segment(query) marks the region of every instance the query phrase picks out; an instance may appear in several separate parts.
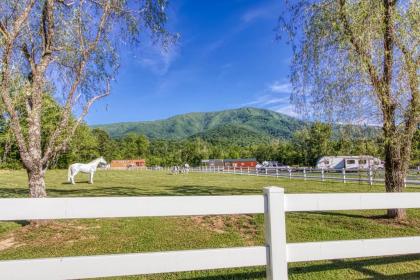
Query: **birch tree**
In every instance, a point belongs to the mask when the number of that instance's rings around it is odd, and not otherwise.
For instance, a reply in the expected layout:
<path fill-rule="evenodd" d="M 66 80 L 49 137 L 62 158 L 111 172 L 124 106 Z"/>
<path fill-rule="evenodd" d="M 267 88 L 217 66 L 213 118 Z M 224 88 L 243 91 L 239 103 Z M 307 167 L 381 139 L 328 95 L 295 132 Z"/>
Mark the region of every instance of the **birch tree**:
<path fill-rule="evenodd" d="M 385 183 L 387 192 L 402 192 L 411 154 L 412 139 L 420 120 L 419 68 L 420 64 L 419 52 L 420 32 L 420 1 L 412 0 L 298 0 L 285 2 L 287 8 L 280 20 L 281 26 L 289 32 L 294 52 L 291 79 L 294 87 L 293 102 L 302 106 L 313 116 L 330 120 L 358 123 L 374 123 L 382 126 L 385 151 Z M 390 218 L 405 219 L 405 211 L 401 209 L 392 209 L 387 211 Z"/>
<path fill-rule="evenodd" d="M 4 116 L 9 124 L 19 150 L 21 160 L 28 175 L 28 183 L 31 197 L 45 197 L 46 193 L 44 177 L 51 160 L 64 150 L 77 128 L 82 122 L 94 102 L 110 94 L 110 81 L 116 76 L 119 65 L 118 53 L 123 45 L 139 43 L 140 34 L 150 35 L 154 41 L 162 47 L 168 46 L 175 38 L 165 30 L 165 0 L 2 0 L 0 4 L 0 95 Z M 40 118 L 44 113 L 43 96 L 47 94 L 51 95 L 60 106 L 58 120 L 46 140 L 42 140 L 43 129 Z"/>

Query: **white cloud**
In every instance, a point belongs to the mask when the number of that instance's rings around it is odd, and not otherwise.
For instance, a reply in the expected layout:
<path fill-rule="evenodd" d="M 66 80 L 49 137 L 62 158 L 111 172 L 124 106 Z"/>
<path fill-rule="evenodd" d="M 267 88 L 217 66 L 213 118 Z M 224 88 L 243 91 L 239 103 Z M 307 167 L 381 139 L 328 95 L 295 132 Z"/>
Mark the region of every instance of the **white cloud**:
<path fill-rule="evenodd" d="M 149 46 L 143 54 L 139 55 L 138 62 L 144 67 L 150 69 L 154 73 L 158 75 L 165 75 L 169 70 L 172 64 L 176 59 L 178 55 L 178 51 L 175 45 L 168 50 L 163 50 L 155 46 Z"/>
<path fill-rule="evenodd" d="M 292 85 L 287 82 L 283 83 L 276 81 L 265 87 L 259 94 L 255 99 L 250 102 L 242 105 L 245 106 L 254 106 L 264 108 L 288 115 L 294 117 L 300 117 L 295 111 L 295 107 L 290 103 L 290 94 L 292 91 Z"/>
<path fill-rule="evenodd" d="M 279 97 L 274 97 L 270 95 L 264 95 L 257 98 L 257 99 L 246 104 L 247 105 L 252 105 L 265 106 L 279 104 L 288 104 L 289 102 L 289 97 L 277 98 Z"/>
<path fill-rule="evenodd" d="M 295 108 L 293 105 L 285 105 L 287 106 L 282 106 L 271 108 L 271 110 L 294 117 L 297 117 L 300 116 L 296 113 Z"/>
<path fill-rule="evenodd" d="M 266 16 L 268 12 L 268 9 L 265 7 L 259 7 L 261 8 L 257 8 L 251 9 L 247 11 L 241 16 L 241 20 L 246 23 L 250 22 L 259 18 Z"/>
<path fill-rule="evenodd" d="M 276 93 L 291 93 L 292 91 L 292 86 L 291 84 L 287 82 L 288 83 L 281 83 L 277 81 L 276 81 L 270 85 L 269 86 L 270 91 Z"/>

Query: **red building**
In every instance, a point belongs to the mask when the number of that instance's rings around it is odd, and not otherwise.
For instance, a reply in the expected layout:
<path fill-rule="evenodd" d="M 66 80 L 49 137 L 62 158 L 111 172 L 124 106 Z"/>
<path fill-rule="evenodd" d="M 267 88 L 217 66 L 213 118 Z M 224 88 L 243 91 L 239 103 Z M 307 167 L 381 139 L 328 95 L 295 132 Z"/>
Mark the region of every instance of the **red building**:
<path fill-rule="evenodd" d="M 145 160 L 143 159 L 136 159 L 132 160 L 112 160 L 111 163 L 111 169 L 122 169 L 141 168 L 145 168 L 146 164 Z"/>
<path fill-rule="evenodd" d="M 246 159 L 225 159 L 224 162 L 224 166 L 227 167 L 232 167 L 239 168 L 243 167 L 248 168 L 246 167 L 251 167 L 255 168 L 257 164 L 257 160 L 254 158 L 248 158 Z"/>

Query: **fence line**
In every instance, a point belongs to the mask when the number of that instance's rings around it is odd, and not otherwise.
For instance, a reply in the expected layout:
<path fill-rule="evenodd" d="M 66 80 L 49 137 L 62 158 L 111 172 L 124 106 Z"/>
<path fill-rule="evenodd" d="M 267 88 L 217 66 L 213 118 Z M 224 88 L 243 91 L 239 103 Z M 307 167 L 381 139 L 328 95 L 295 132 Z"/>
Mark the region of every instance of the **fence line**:
<path fill-rule="evenodd" d="M 213 215 L 232 214 L 249 214 L 264 213 L 265 221 L 266 245 L 240 248 L 219 248 L 211 249 L 87 256 L 0 261 L 0 271 L 2 278 L 13 279 L 75 279 L 160 273 L 266 265 L 267 269 L 267 279 L 274 280 L 287 279 L 287 263 L 293 262 L 349 258 L 383 256 L 420 253 L 420 237 L 405 237 L 373 239 L 293 243 L 286 243 L 285 213 L 299 211 L 316 211 L 401 208 L 420 208 L 420 193 L 362 193 L 340 194 L 284 194 L 283 188 L 269 187 L 264 189 L 264 195 L 230 196 L 125 197 L 111 198 L 78 198 L 0 199 L 0 220 L 97 218 L 106 217 L 167 216 Z"/>
<path fill-rule="evenodd" d="M 266 176 L 270 177 L 296 179 L 328 181 L 339 181 L 344 183 L 351 182 L 361 182 L 370 184 L 379 183 L 383 184 L 385 181 L 383 177 L 383 172 L 372 170 L 350 170 L 346 169 L 336 170 L 329 170 L 309 168 L 284 169 L 274 168 L 266 168 L 260 169 L 243 167 L 245 168 L 217 167 L 195 167 L 190 169 L 193 172 L 218 173 L 254 176 Z M 405 180 L 405 184 L 420 185 L 420 174 L 416 174 L 418 170 L 410 170 L 409 176 Z"/>

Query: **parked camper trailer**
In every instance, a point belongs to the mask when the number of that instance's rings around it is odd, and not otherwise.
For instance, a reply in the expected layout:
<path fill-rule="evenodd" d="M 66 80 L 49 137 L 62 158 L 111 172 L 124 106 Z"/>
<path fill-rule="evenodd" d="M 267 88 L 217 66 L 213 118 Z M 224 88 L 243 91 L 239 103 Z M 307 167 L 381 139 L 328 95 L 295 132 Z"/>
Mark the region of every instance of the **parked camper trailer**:
<path fill-rule="evenodd" d="M 323 169 L 341 169 L 345 168 L 347 171 L 352 169 L 356 170 L 361 169 L 370 169 L 368 168 L 377 169 L 383 169 L 383 164 L 380 159 L 376 158 L 372 156 L 324 156 L 319 159 L 317 163 L 316 168 Z"/>

